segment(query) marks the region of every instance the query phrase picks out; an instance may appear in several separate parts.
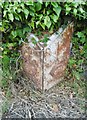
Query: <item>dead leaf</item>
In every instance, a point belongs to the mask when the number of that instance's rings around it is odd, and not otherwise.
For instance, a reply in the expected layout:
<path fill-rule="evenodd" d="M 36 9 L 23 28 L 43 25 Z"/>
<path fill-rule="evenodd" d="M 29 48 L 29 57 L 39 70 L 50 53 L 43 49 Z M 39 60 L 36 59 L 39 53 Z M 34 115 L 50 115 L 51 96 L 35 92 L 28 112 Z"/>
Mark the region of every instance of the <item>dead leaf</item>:
<path fill-rule="evenodd" d="M 58 112 L 59 110 L 57 104 L 52 104 L 52 109 L 54 112 Z"/>
<path fill-rule="evenodd" d="M 70 99 L 74 98 L 73 97 L 73 93 L 71 91 L 70 95 Z"/>

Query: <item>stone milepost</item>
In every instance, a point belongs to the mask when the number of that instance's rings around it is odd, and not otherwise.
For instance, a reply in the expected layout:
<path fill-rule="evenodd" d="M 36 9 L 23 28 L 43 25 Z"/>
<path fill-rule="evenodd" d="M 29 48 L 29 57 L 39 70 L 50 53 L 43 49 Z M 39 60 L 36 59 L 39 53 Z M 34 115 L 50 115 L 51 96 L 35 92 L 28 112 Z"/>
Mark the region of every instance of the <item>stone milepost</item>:
<path fill-rule="evenodd" d="M 70 22 L 64 30 L 62 27 L 55 33 L 50 36 L 46 46 L 44 46 L 44 44 L 40 42 L 38 42 L 40 40 L 33 34 L 29 34 L 27 37 L 29 43 L 26 43 L 22 46 L 21 51 L 23 59 L 23 68 L 24 74 L 28 77 L 31 82 L 33 81 L 35 87 L 36 87 L 41 90 L 47 90 L 49 89 L 55 85 L 62 80 L 63 80 L 64 73 L 67 65 L 68 59 L 69 61 L 70 49 L 70 43 L 74 29 L 73 31 L 74 24 L 73 26 L 73 22 Z M 32 38 L 36 40 L 37 41 L 37 44 L 33 44 L 32 42 Z"/>

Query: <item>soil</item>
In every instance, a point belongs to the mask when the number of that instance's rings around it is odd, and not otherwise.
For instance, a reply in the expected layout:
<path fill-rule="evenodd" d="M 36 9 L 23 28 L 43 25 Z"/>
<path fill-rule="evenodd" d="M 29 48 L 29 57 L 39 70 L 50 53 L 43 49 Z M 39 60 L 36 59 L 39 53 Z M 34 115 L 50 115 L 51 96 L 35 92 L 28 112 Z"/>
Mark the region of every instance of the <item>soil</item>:
<path fill-rule="evenodd" d="M 64 85 L 59 86 L 57 85 L 49 90 L 42 93 L 40 91 L 36 90 L 32 87 L 31 86 L 28 80 L 21 77 L 20 79 L 19 77 L 18 83 L 12 83 L 11 86 L 12 95 L 9 101 L 8 100 L 8 105 L 7 112 L 3 113 L 2 118 L 2 119 L 7 118 L 32 118 L 30 119 L 37 118 L 79 118 L 79 119 L 83 118 L 87 118 L 86 114 L 86 110 L 85 105 L 86 107 L 87 101 L 86 102 L 85 98 L 77 97 L 75 92 L 73 92 L 71 88 L 69 86 L 62 84 Z"/>

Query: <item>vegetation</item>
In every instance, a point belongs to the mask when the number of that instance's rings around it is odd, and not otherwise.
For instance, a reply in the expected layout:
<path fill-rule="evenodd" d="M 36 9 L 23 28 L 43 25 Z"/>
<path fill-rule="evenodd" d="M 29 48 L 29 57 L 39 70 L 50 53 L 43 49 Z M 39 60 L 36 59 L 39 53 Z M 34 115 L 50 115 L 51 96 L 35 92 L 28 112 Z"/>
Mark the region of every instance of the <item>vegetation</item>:
<path fill-rule="evenodd" d="M 69 18 L 70 20 L 70 18 L 74 21 L 75 25 L 75 30 L 72 41 L 72 51 L 71 56 L 67 69 L 66 76 L 70 76 L 66 79 L 72 79 L 74 89 L 78 94 L 79 87 L 83 89 L 85 89 L 85 82 L 82 77 L 81 78 L 84 69 L 83 66 L 87 64 L 87 29 L 86 25 L 87 15 L 87 2 L 42 2 L 39 0 L 39 2 L 30 2 L 29 0 L 26 2 L 0 2 L 0 5 L 2 9 L 2 20 L 0 23 L 0 31 L 1 31 L 3 35 L 2 46 L 1 46 L 3 49 L 2 56 L 3 78 L 1 84 L 2 90 L 6 93 L 4 94 L 8 95 L 10 88 L 8 87 L 11 81 L 15 79 L 18 68 L 16 63 L 20 55 L 19 49 L 22 44 L 22 41 L 26 41 L 26 36 L 28 32 L 32 32 L 36 33 L 37 30 L 39 36 L 42 33 L 39 31 L 50 31 L 50 33 L 51 33 L 58 29 L 62 24 L 66 24 Z M 47 39 L 44 39 L 43 42 L 45 41 L 46 43 Z"/>

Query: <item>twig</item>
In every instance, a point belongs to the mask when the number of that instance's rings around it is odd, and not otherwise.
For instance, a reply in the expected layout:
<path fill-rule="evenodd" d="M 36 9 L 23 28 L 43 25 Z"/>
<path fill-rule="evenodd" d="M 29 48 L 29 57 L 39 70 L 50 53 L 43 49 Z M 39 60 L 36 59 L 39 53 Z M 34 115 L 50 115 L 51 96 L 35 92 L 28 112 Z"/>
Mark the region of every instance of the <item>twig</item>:
<path fill-rule="evenodd" d="M 16 72 L 18 69 L 18 63 L 19 59 L 23 56 L 20 54 L 21 55 L 17 58 L 16 63 Z"/>
<path fill-rule="evenodd" d="M 24 118 L 24 117 L 13 110 L 12 113 L 14 113 L 19 116 L 23 118 Z"/>
<path fill-rule="evenodd" d="M 27 104 L 29 104 L 27 101 L 19 96 L 17 96 L 20 100 Z"/>
<path fill-rule="evenodd" d="M 9 112 L 11 112 L 13 108 L 14 104 L 13 102 L 9 110 Z"/>

